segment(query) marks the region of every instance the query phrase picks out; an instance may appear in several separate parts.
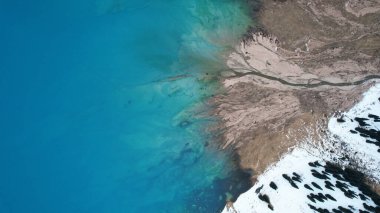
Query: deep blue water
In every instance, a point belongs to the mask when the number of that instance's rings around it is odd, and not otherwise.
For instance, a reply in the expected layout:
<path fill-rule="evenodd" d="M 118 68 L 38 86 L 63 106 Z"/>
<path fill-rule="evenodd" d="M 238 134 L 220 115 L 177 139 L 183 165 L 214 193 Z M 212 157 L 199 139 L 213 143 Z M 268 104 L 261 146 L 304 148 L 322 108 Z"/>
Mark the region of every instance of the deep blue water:
<path fill-rule="evenodd" d="M 208 73 L 216 73 L 223 65 L 223 56 L 244 32 L 250 23 L 245 6 L 240 1 L 230 0 L 74 0 L 58 1 L 38 0 L 34 1 L 0 0 L 0 212 L 36 212 L 40 213 L 71 212 L 210 212 L 220 209 L 226 198 L 234 169 L 229 156 L 207 145 L 213 136 L 205 130 L 211 125 L 213 118 L 207 115 L 207 98 L 213 94 L 216 84 Z M 186 75 L 182 78 L 172 79 L 177 75 Z"/>

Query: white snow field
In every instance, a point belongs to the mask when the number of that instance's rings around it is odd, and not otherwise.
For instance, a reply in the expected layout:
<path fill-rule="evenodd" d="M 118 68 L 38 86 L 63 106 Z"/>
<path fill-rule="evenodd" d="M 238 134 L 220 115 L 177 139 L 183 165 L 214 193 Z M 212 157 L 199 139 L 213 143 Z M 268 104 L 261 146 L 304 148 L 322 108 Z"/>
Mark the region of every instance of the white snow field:
<path fill-rule="evenodd" d="M 354 160 L 357 169 L 375 181 L 380 181 L 380 84 L 377 84 L 364 94 L 362 100 L 350 110 L 330 118 L 328 125 L 328 136 L 331 140 L 328 150 L 324 147 L 309 147 L 304 144 L 294 149 L 282 157 L 280 161 L 268 168 L 258 179 L 254 186 L 248 191 L 239 196 L 233 207 L 225 207 L 223 213 L 258 213 L 275 212 L 288 213 L 331 212 L 335 213 L 380 212 L 380 196 L 372 192 L 363 182 L 363 174 L 344 167 L 348 163 L 334 164 L 329 162 L 339 162 L 332 159 L 341 159 L 342 153 L 349 158 Z M 337 142 L 340 146 L 334 146 Z"/>

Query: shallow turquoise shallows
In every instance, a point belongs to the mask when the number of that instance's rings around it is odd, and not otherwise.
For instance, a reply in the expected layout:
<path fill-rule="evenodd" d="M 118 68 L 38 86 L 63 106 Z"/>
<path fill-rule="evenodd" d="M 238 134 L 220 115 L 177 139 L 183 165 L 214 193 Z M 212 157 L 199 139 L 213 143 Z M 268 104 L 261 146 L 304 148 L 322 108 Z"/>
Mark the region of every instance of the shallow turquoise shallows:
<path fill-rule="evenodd" d="M 230 187 L 231 181 L 238 178 L 229 155 L 216 150 L 209 141 L 215 137 L 208 130 L 214 119 L 208 115 L 206 102 L 217 86 L 213 77 L 224 67 L 223 58 L 246 30 L 250 21 L 242 1 L 228 0 L 71 0 L 62 1 L 36 0 L 0 0 L 0 213 L 98 213 L 171 212 L 216 212 L 222 208 L 229 193 L 241 190 Z"/>

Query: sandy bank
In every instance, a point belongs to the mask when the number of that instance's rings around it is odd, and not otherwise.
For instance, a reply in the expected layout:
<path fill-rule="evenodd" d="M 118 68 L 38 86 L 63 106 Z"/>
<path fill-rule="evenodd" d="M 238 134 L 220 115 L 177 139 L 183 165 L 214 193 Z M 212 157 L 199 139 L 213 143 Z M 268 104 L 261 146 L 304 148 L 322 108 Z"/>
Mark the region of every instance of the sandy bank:
<path fill-rule="evenodd" d="M 368 90 L 380 75 L 380 25 L 378 21 L 380 14 L 377 8 L 379 1 L 307 1 L 303 0 L 295 1 L 269 1 L 265 0 L 258 15 L 259 25 L 248 31 L 242 42 L 226 60 L 230 70 L 223 73 L 222 81 L 226 92 L 213 98 L 212 103 L 215 107 L 214 114 L 221 118 L 219 129 L 223 129 L 223 142 L 221 148 L 235 148 L 241 158 L 241 167 L 254 170 L 253 181 L 270 165 L 275 162 L 304 136 L 304 126 L 313 127 L 322 122 L 327 127 L 326 119 L 336 112 L 347 110 L 360 100 L 364 91 Z"/>

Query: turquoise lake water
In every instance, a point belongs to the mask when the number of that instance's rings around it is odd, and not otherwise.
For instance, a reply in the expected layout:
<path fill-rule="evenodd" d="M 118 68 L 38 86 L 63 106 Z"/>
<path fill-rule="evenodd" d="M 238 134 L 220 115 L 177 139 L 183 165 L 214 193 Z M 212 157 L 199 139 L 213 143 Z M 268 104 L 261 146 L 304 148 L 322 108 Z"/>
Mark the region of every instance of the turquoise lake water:
<path fill-rule="evenodd" d="M 247 186 L 235 184 L 247 176 L 236 172 L 229 155 L 218 151 L 209 143 L 214 136 L 206 131 L 216 120 L 207 115 L 207 98 L 212 95 L 217 85 L 213 77 L 224 66 L 223 56 L 239 39 L 251 23 L 246 7 L 240 0 L 78 0 L 56 1 L 38 0 L 32 1 L 0 0 L 0 49 L 0 213 L 27 212 L 49 213 L 64 212 L 216 212 L 224 205 L 228 192 L 235 193 Z"/>

